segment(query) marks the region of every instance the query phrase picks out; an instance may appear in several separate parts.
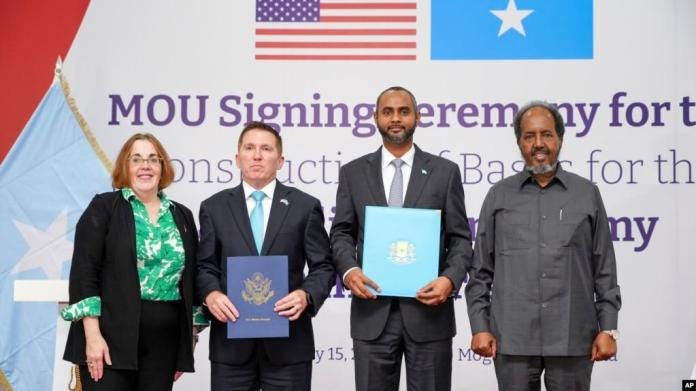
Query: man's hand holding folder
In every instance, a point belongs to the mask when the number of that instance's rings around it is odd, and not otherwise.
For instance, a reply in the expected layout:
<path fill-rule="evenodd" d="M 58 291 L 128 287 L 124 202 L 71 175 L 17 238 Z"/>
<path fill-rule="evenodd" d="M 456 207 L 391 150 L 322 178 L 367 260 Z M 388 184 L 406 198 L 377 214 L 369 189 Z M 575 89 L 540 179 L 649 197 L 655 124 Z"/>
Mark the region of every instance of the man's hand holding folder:
<path fill-rule="evenodd" d="M 376 299 L 377 297 L 370 288 L 379 293 L 381 290 L 378 284 L 373 281 L 362 272 L 362 269 L 355 267 L 353 270 L 349 271 L 345 278 L 344 283 L 351 291 L 354 296 L 363 299 Z"/>

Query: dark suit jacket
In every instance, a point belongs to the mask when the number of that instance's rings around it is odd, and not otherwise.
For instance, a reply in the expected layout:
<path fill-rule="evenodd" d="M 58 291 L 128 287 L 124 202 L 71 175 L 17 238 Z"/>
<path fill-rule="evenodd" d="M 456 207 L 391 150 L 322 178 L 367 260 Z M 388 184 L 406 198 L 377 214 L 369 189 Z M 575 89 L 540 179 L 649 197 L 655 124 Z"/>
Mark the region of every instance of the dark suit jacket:
<path fill-rule="evenodd" d="M 448 277 L 454 284 L 454 293 L 458 293 L 472 259 L 471 238 L 464 202 L 462 182 L 458 167 L 450 161 L 424 152 L 414 145 L 416 149 L 408 186 L 404 199 L 403 207 L 432 209 L 440 209 L 442 213 L 440 245 L 439 275 Z M 331 230 L 331 243 L 333 251 L 333 261 L 340 276 L 353 267 L 362 266 L 365 207 L 369 205 L 387 206 L 382 177 L 381 149 L 346 164 L 340 171 L 336 205 L 336 212 Z M 427 306 L 411 298 L 398 298 L 406 332 L 416 341 L 421 342 L 452 338 L 456 333 L 453 300 L 451 296 L 445 303 L 437 306 Z M 380 335 L 386 323 L 392 298 L 380 297 L 376 300 L 366 300 L 353 297 L 351 305 L 351 338 L 362 340 L 374 340 Z M 419 227 L 405 227 L 415 230 Z"/>
<path fill-rule="evenodd" d="M 99 322 L 101 332 L 108 346 L 114 369 L 138 370 L 138 340 L 141 298 L 135 244 L 135 222 L 131 206 L 120 190 L 96 195 L 77 222 L 69 284 L 70 304 L 75 303 L 92 296 L 101 296 L 102 306 Z M 192 331 L 192 314 L 194 275 L 198 237 L 194 220 L 191 211 L 182 205 L 173 201 L 170 209 L 182 239 L 186 255 L 184 270 L 179 285 L 182 303 L 180 324 L 181 328 L 177 366 L 178 371 L 193 372 Z M 85 365 L 85 337 L 82 320 L 71 323 L 63 359 L 78 364 Z"/>
<path fill-rule="evenodd" d="M 311 317 L 315 315 L 327 297 L 335 281 L 335 273 L 332 265 L 328 236 L 324 227 L 324 217 L 319 200 L 297 189 L 285 186 L 277 182 L 274 194 L 261 255 L 288 255 L 289 292 L 299 288 L 309 293 L 312 303 L 297 320 L 290 322 L 288 338 L 276 338 L 260 339 L 272 363 L 281 365 L 313 360 L 315 352 Z M 226 294 L 226 261 L 228 257 L 258 255 L 254 242 L 243 187 L 240 185 L 234 188 L 222 191 L 202 202 L 200 209 L 201 238 L 198 257 L 197 291 L 202 301 L 215 289 Z M 226 325 L 211 316 L 210 361 L 238 365 L 245 363 L 253 353 L 256 339 L 226 339 Z M 308 276 L 302 274 L 306 263 L 309 269 Z"/>

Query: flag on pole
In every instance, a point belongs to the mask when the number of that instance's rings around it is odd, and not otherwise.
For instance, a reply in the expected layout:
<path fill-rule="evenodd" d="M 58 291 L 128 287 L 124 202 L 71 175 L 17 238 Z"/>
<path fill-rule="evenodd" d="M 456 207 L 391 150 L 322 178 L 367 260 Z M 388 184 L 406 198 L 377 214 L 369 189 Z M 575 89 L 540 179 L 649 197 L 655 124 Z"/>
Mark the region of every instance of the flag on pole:
<path fill-rule="evenodd" d="M 77 220 L 95 193 L 110 190 L 110 181 L 105 158 L 86 128 L 81 127 L 65 94 L 67 86 L 58 69 L 56 78 L 0 167 L 0 234 L 3 243 L 0 259 L 0 359 L 0 370 L 14 391 L 39 391 L 52 389 L 58 303 L 15 302 L 13 293 L 14 281 L 25 279 L 67 279 L 73 246 L 74 228 Z"/>

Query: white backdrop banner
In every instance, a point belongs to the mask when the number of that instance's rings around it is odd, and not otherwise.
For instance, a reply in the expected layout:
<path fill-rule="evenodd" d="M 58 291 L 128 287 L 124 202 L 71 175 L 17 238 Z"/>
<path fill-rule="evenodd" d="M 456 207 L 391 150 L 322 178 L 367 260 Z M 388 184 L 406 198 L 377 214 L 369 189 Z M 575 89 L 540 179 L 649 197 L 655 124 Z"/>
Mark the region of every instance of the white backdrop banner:
<path fill-rule="evenodd" d="M 382 142 L 372 120 L 376 95 L 387 86 L 400 85 L 410 89 L 417 97 L 422 117 L 414 139 L 421 148 L 456 162 L 461 170 L 467 210 L 474 231 L 482 200 L 491 185 L 523 168 L 511 125 L 517 108 L 531 99 L 542 99 L 558 105 L 568 127 L 560 156 L 566 169 L 593 180 L 601 190 L 610 219 L 624 304 L 620 314 L 619 352 L 614 360 L 594 365 L 593 390 L 678 389 L 682 379 L 689 379 L 696 362 L 695 216 L 696 174 L 696 2 L 685 0 L 630 0 L 605 1 L 579 0 L 346 1 L 330 0 L 278 1 L 92 1 L 63 68 L 80 109 L 107 155 L 113 160 L 124 140 L 133 132 L 153 132 L 174 158 L 176 180 L 167 193 L 197 213 L 201 201 L 219 190 L 238 185 L 241 177 L 234 161 L 238 134 L 246 121 L 263 119 L 281 131 L 286 162 L 277 175 L 281 181 L 321 198 L 329 228 L 333 217 L 339 168 L 348 161 L 377 149 Z M 315 319 L 316 353 L 313 372 L 314 390 L 354 390 L 351 340 L 349 336 L 349 294 L 338 286 Z M 495 389 L 493 364 L 469 351 L 470 332 L 464 299 L 456 302 L 458 332 L 453 345 L 453 385 L 456 390 Z M 196 371 L 176 382 L 175 390 L 208 390 L 210 377 L 206 331 L 196 352 Z M 67 324 L 59 322 L 54 389 L 64 389 L 69 365 L 61 360 Z"/>

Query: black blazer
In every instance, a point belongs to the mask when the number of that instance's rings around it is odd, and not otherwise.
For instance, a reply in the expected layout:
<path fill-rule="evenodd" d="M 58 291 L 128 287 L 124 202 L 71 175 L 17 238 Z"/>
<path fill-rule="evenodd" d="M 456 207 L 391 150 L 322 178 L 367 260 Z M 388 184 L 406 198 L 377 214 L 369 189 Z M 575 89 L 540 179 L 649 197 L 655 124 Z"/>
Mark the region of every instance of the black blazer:
<path fill-rule="evenodd" d="M 138 339 L 140 312 L 140 284 L 138 276 L 135 243 L 135 222 L 131 206 L 120 190 L 96 195 L 77 222 L 69 284 L 70 304 L 75 303 L 92 296 L 101 296 L 102 310 L 99 322 L 101 332 L 108 346 L 114 369 L 138 370 Z M 180 371 L 193 372 L 192 329 L 192 314 L 195 256 L 197 249 L 198 234 L 191 211 L 179 203 L 173 202 L 170 209 L 180 233 L 185 251 L 185 266 L 179 286 L 181 297 L 181 330 L 176 369 Z M 78 364 L 85 365 L 85 338 L 82 320 L 71 323 L 63 359 Z"/>
<path fill-rule="evenodd" d="M 324 227 L 324 217 L 319 200 L 295 188 L 285 186 L 276 182 L 261 255 L 288 255 L 289 292 L 301 288 L 311 295 L 311 304 L 298 319 L 289 323 L 289 338 L 274 338 L 260 339 L 271 362 L 278 365 L 290 364 L 313 360 L 315 351 L 311 317 L 317 313 L 335 282 L 335 274 L 332 264 L 328 236 Z M 221 191 L 202 202 L 200 209 L 201 234 L 198 257 L 197 291 L 201 300 L 215 289 L 227 294 L 226 279 L 226 258 L 232 256 L 242 256 L 259 255 L 254 242 L 243 187 L 240 185 L 234 188 Z M 253 353 L 257 339 L 227 339 L 226 334 L 226 324 L 218 321 L 211 314 L 210 361 L 238 365 L 247 362 Z M 309 270 L 307 276 L 302 275 L 306 264 Z"/>
<path fill-rule="evenodd" d="M 402 207 L 433 209 L 441 209 L 439 276 L 447 276 L 454 284 L 454 293 L 458 293 L 472 259 L 471 236 L 465 209 L 463 190 L 459 168 L 451 161 L 426 153 L 416 147 L 413 165 Z M 382 177 L 381 149 L 350 162 L 340 169 L 336 205 L 336 212 L 331 229 L 331 241 L 334 263 L 340 276 L 353 267 L 362 267 L 362 261 L 365 209 L 369 205 L 388 207 Z M 447 301 L 437 306 L 427 306 L 411 298 L 398 298 L 406 332 L 416 341 L 421 342 L 452 338 L 456 333 L 453 300 L 451 296 Z M 353 297 L 351 304 L 351 337 L 360 340 L 374 340 L 382 333 L 389 313 L 391 298 L 379 297 L 375 300 L 366 300 Z"/>

